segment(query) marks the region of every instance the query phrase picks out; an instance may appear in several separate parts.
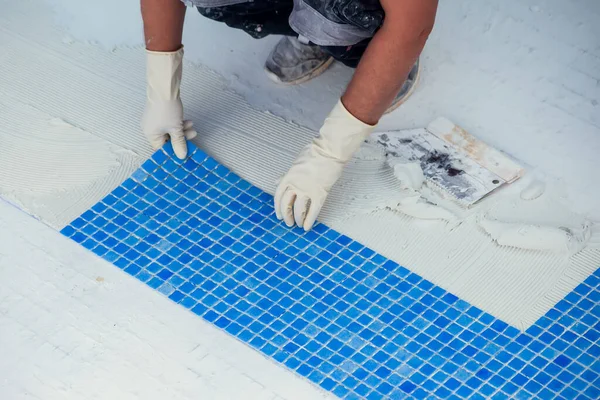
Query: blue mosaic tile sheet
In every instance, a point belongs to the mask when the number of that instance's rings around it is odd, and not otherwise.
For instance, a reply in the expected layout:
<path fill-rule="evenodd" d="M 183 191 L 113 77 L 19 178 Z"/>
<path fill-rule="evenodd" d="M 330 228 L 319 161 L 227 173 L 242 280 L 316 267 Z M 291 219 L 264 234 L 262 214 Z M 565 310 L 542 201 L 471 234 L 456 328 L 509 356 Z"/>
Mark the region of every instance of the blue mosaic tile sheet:
<path fill-rule="evenodd" d="M 288 229 L 274 218 L 272 197 L 243 180 L 190 144 L 190 157 L 181 163 L 175 158 L 169 145 L 157 153 L 119 187 L 61 231 L 61 232 L 209 322 L 339 397 L 350 399 L 401 399 L 406 398 L 491 399 L 600 399 L 600 274 L 598 270 L 524 333 L 482 311 L 345 236 L 320 224 L 310 233 Z"/>

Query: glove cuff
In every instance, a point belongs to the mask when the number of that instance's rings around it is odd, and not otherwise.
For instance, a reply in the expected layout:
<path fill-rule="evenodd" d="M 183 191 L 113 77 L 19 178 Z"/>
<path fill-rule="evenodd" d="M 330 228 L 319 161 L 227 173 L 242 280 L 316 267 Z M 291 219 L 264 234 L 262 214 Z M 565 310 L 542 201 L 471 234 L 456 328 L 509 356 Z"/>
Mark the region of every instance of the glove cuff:
<path fill-rule="evenodd" d="M 313 140 L 313 145 L 317 148 L 319 152 L 329 157 L 334 158 L 344 163 L 350 160 L 353 155 L 374 130 L 377 125 L 369 125 L 361 121 L 355 117 L 346 109 L 340 99 L 325 121 L 323 127 L 321 128 L 319 137 Z"/>
<path fill-rule="evenodd" d="M 180 95 L 180 87 L 182 75 L 182 64 L 184 51 L 182 46 L 179 50 L 172 52 L 159 52 L 146 50 L 146 65 L 147 69 L 146 73 L 147 81 L 147 97 L 149 101 L 171 101 L 179 99 Z"/>

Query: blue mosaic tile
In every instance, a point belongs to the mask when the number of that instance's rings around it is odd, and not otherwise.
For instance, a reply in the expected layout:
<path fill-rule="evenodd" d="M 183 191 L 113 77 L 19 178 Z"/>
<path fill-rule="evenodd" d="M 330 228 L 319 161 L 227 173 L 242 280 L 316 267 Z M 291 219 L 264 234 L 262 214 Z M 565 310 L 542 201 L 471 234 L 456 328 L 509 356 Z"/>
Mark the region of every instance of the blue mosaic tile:
<path fill-rule="evenodd" d="M 182 162 L 175 158 L 169 145 L 154 154 L 128 180 L 63 229 L 62 233 L 194 313 L 327 391 L 346 399 L 403 399 L 407 398 L 478 399 L 537 399 L 556 398 L 599 399 L 600 391 L 600 269 L 591 276 L 524 333 L 482 311 L 338 232 L 318 223 L 310 233 L 288 228 L 274 218 L 271 197 L 243 180 L 190 144 L 190 156 Z"/>

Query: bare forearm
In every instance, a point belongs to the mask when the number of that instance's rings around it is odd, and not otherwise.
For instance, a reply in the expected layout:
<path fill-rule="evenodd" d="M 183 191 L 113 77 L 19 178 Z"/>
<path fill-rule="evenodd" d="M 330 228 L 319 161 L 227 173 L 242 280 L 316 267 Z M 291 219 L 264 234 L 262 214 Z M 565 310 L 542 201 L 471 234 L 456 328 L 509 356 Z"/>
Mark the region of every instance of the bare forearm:
<path fill-rule="evenodd" d="M 390 33 L 381 30 L 372 41 L 365 53 L 342 99 L 349 112 L 362 121 L 372 125 L 376 124 L 389 106 L 399 91 L 412 66 L 423 48 L 423 44 L 418 42 L 397 43 Z"/>
<path fill-rule="evenodd" d="M 141 0 L 141 10 L 144 26 L 146 50 L 166 52 L 178 50 L 182 45 L 182 39 L 183 27 L 186 9 L 185 5 L 179 0 Z"/>
<path fill-rule="evenodd" d="M 429 3 L 429 7 L 417 10 L 418 19 L 406 17 L 406 13 L 397 19 L 395 13 L 386 11 L 386 20 L 369 45 L 342 99 L 344 105 L 355 117 L 368 124 L 376 124 L 397 95 L 412 66 L 420 54 L 424 46 L 433 25 L 437 0 L 416 0 L 425 3 Z"/>

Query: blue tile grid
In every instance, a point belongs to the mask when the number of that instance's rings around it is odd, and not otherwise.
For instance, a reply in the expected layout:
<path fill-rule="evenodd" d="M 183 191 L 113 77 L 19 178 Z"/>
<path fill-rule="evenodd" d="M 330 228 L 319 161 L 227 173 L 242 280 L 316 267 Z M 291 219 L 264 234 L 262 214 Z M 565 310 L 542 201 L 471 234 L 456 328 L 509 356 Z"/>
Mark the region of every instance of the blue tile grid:
<path fill-rule="evenodd" d="M 120 186 L 62 230 L 62 233 L 224 331 L 341 398 L 354 399 L 465 399 L 600 399 L 600 274 L 598 270 L 524 333 L 517 330 L 349 238 L 319 223 L 310 233 L 285 227 L 273 217 L 272 197 L 243 180 L 190 143 L 190 156 L 184 161 L 176 160 L 169 145 L 157 152 Z"/>

